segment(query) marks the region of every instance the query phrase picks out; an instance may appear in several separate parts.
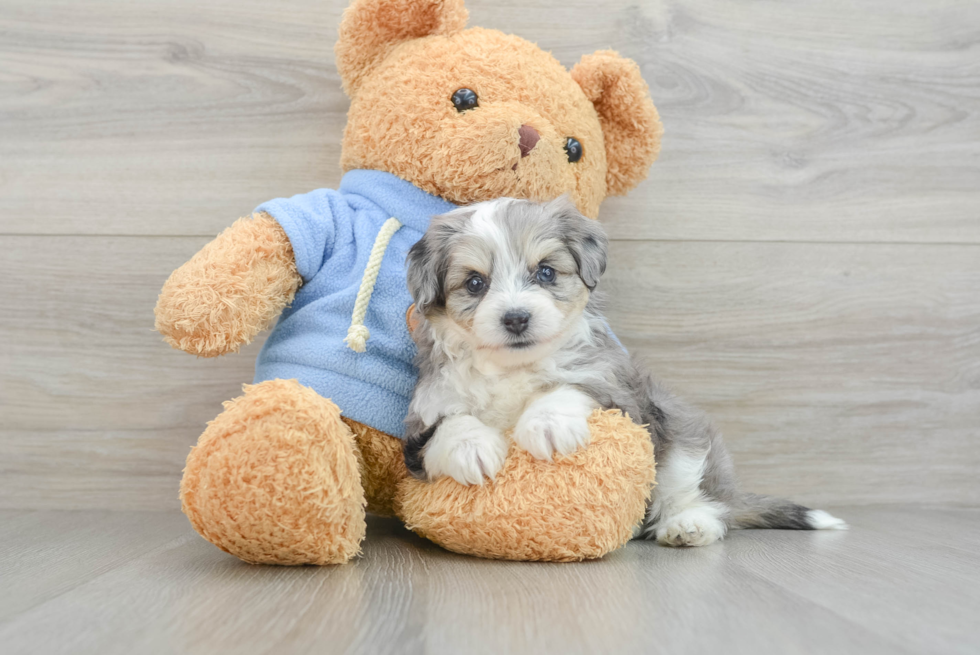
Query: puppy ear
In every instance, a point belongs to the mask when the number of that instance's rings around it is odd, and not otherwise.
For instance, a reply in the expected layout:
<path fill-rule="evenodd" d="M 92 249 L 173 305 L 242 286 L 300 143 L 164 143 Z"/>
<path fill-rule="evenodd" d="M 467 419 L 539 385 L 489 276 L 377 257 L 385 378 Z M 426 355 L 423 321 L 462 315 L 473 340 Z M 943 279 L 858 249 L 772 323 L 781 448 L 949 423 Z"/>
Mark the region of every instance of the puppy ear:
<path fill-rule="evenodd" d="M 472 210 L 455 210 L 447 214 L 434 217 L 429 228 L 420 240 L 413 245 L 407 256 L 407 279 L 408 289 L 415 303 L 416 311 L 424 317 L 431 308 L 445 305 L 445 290 L 444 285 L 452 239 L 459 231 L 462 223 L 472 215 Z"/>
<path fill-rule="evenodd" d="M 338 69 L 342 79 L 343 88 L 349 97 L 353 97 L 365 75 L 382 62 L 394 47 L 403 42 L 435 34 L 449 34 L 464 29 L 469 16 L 462 0 L 354 0 L 344 13 L 339 30 L 339 37 L 334 49 Z"/>
<path fill-rule="evenodd" d="M 570 73 L 593 104 L 598 114 L 603 133 L 608 167 L 606 179 L 608 195 L 622 195 L 644 179 L 650 166 L 658 156 L 663 129 L 656 109 L 649 95 L 649 90 L 636 63 L 620 56 L 615 51 L 598 51 L 591 55 L 585 55 Z"/>
<path fill-rule="evenodd" d="M 544 210 L 551 213 L 557 223 L 560 235 L 576 262 L 579 276 L 590 291 L 594 290 L 606 268 L 608 245 L 608 239 L 604 230 L 599 222 L 585 217 L 580 213 L 571 199 L 566 195 L 548 204 Z"/>
<path fill-rule="evenodd" d="M 410 248 L 407 257 L 407 284 L 409 292 L 414 301 L 416 312 L 423 317 L 433 306 L 445 304 L 444 291 L 440 273 L 443 268 L 441 249 L 436 243 L 435 234 L 430 230 Z"/>

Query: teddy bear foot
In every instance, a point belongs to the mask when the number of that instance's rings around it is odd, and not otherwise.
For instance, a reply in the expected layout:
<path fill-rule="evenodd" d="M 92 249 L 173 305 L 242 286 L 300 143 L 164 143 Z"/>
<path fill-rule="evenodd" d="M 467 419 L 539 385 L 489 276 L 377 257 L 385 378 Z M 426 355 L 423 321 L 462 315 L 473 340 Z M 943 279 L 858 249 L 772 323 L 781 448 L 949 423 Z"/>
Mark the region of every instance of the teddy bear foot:
<path fill-rule="evenodd" d="M 537 459 L 520 447 L 512 446 L 502 469 L 490 484 L 465 486 L 448 477 L 429 483 L 406 476 L 399 485 L 396 503 L 400 516 L 409 528 L 449 550 L 485 558 L 514 560 L 569 561 L 599 558 L 628 542 L 643 520 L 655 477 L 654 453 L 649 433 L 616 410 L 596 410 L 589 420 L 590 445 L 552 462 Z"/>
<path fill-rule="evenodd" d="M 188 457 L 180 489 L 183 510 L 195 528 L 206 540 L 247 562 L 286 565 L 344 563 L 358 553 L 366 529 L 364 492 L 361 483 L 354 436 L 344 423 L 335 404 L 293 380 L 272 380 L 244 387 L 245 395 L 225 403 L 225 410 L 211 422 Z"/>

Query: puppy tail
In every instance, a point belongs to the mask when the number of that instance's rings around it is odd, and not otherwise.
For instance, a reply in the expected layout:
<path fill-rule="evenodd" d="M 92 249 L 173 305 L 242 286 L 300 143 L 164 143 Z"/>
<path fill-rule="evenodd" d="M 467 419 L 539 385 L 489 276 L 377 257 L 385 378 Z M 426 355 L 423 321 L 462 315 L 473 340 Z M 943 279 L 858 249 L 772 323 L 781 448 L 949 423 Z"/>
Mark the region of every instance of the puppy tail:
<path fill-rule="evenodd" d="M 814 510 L 787 500 L 768 496 L 748 493 L 741 495 L 737 501 L 730 504 L 729 522 L 731 527 L 736 528 L 815 530 L 831 529 L 840 530 L 848 529 L 847 523 L 822 510 Z"/>

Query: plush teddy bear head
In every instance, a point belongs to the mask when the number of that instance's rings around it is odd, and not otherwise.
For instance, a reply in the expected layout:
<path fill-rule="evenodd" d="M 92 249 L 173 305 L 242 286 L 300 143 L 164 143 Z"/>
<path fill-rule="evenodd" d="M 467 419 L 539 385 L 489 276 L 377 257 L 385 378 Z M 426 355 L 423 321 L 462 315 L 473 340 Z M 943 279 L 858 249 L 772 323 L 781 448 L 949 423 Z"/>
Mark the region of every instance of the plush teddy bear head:
<path fill-rule="evenodd" d="M 570 72 L 548 53 L 519 37 L 481 28 L 464 29 L 468 16 L 462 0 L 354 0 L 343 17 L 335 50 L 344 88 L 351 100 L 341 162 L 344 169 L 365 168 L 390 172 L 456 204 L 465 204 L 505 196 L 546 201 L 568 192 L 582 213 L 594 218 L 605 195 L 624 193 L 644 178 L 659 149 L 662 126 L 636 64 L 608 50 L 585 56 Z"/>

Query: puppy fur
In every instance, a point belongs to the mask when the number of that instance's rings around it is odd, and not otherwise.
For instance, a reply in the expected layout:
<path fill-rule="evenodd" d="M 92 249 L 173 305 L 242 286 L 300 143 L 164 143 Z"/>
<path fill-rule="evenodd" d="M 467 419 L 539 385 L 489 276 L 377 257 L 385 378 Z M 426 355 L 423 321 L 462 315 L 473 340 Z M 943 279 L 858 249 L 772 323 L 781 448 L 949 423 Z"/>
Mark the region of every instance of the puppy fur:
<path fill-rule="evenodd" d="M 423 480 L 447 475 L 464 484 L 482 484 L 498 472 L 508 451 L 505 431 L 513 428 L 512 439 L 536 458 L 548 460 L 588 446 L 588 418 L 596 408 L 617 408 L 650 431 L 657 463 L 657 481 L 640 535 L 670 546 L 701 546 L 722 538 L 729 528 L 844 529 L 847 524 L 831 515 L 783 500 L 738 491 L 730 455 L 706 415 L 671 394 L 634 361 L 614 337 L 599 310 L 594 292 L 606 266 L 607 237 L 599 224 L 583 217 L 566 197 L 549 203 L 504 199 L 472 205 L 434 219 L 428 231 L 408 255 L 408 284 L 416 303 L 419 378 L 409 410 L 404 450 L 407 469 Z"/>

